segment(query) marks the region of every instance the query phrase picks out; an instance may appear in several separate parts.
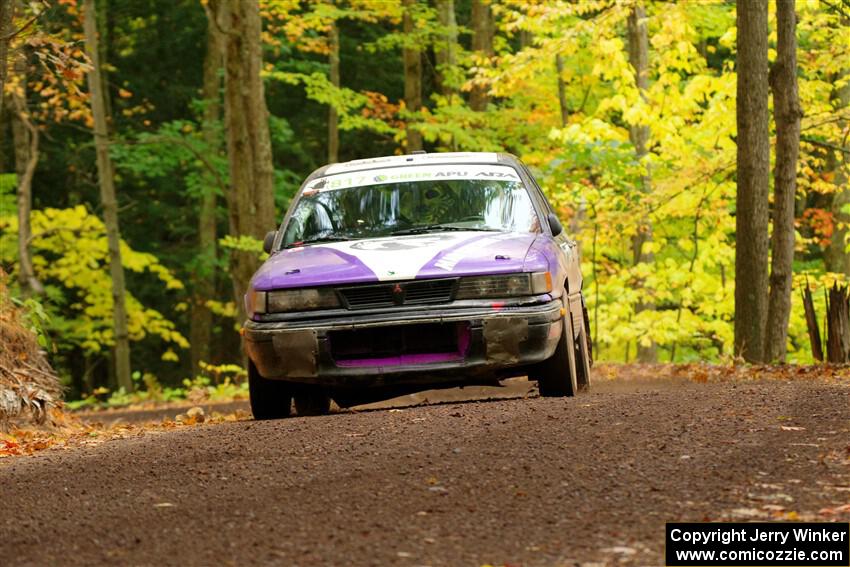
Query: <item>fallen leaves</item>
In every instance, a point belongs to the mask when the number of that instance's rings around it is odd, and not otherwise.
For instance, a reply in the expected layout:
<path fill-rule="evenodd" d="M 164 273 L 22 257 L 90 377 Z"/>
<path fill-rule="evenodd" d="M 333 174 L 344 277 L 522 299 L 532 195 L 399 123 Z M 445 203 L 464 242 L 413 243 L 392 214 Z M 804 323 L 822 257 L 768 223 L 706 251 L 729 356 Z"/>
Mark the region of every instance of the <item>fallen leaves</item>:
<path fill-rule="evenodd" d="M 712 364 L 703 363 L 681 364 L 660 363 L 656 364 L 624 364 L 602 363 L 594 366 L 594 379 L 606 379 L 622 381 L 657 380 L 659 376 L 669 377 L 674 380 L 684 380 L 700 383 L 738 381 L 746 382 L 770 379 L 789 380 L 820 380 L 850 382 L 850 364 L 789 365 Z"/>
<path fill-rule="evenodd" d="M 819 510 L 819 514 L 823 516 L 835 516 L 847 514 L 850 515 L 850 504 L 846 504 L 832 508 L 823 508 Z"/>
<path fill-rule="evenodd" d="M 186 414 L 180 414 L 176 416 L 175 421 L 183 425 L 192 425 L 204 423 L 206 418 L 203 408 L 195 406 L 187 410 Z"/>
<path fill-rule="evenodd" d="M 89 423 L 72 414 L 54 409 L 51 416 L 52 426 L 22 428 L 14 429 L 6 433 L 0 433 L 0 460 L 6 457 L 26 456 L 51 448 L 74 448 L 95 446 L 111 440 L 160 433 L 178 428 L 205 424 L 231 422 L 250 419 L 249 413 L 241 410 L 231 413 L 223 414 L 215 412 L 208 416 L 201 407 L 194 407 L 173 419 L 164 419 L 160 422 L 122 423 L 107 425 L 100 423 Z"/>

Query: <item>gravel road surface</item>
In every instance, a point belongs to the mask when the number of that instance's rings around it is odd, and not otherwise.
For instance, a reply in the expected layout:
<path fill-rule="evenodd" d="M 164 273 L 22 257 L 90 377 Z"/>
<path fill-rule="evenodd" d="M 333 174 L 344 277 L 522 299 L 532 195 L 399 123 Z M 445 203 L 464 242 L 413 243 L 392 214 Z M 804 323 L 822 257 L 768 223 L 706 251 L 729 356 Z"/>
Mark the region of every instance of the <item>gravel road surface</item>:
<path fill-rule="evenodd" d="M 793 517 L 848 520 L 822 510 L 850 503 L 850 388 L 845 384 L 779 381 L 698 384 L 689 382 L 657 380 L 596 385 L 594 392 L 572 399 L 531 398 L 444 404 L 262 422 L 248 421 L 190 427 L 109 442 L 91 448 L 53 451 L 0 461 L 0 565 L 491 565 L 663 564 L 664 522 Z"/>

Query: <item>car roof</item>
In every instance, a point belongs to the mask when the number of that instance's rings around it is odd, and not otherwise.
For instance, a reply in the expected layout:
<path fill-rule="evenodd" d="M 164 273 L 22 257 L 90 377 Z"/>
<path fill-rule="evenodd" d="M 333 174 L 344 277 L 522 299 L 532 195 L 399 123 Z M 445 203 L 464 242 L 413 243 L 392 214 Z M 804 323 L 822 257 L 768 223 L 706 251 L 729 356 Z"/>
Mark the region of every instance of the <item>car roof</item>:
<path fill-rule="evenodd" d="M 404 155 L 394 155 L 355 160 L 327 165 L 316 170 L 306 179 L 305 183 L 318 177 L 380 168 L 440 164 L 515 164 L 519 161 L 512 154 L 491 152 L 443 152 L 427 153 L 423 152 Z"/>

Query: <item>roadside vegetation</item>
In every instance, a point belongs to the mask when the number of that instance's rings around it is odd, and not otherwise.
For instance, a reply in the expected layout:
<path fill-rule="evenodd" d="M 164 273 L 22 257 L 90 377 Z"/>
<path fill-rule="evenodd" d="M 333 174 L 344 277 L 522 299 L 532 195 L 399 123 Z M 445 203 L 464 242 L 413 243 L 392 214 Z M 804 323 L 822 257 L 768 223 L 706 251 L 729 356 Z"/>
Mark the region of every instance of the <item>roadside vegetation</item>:
<path fill-rule="evenodd" d="M 41 420 L 64 395 L 72 409 L 237 399 L 246 396 L 237 329 L 242 319 L 244 286 L 261 259 L 261 237 L 276 226 L 303 178 L 323 163 L 413 151 L 508 151 L 531 165 L 569 233 L 580 242 L 594 351 L 600 362 L 719 365 L 706 373 L 772 374 L 761 366 L 737 370 L 736 363 L 850 363 L 848 300 L 850 212 L 850 7 L 845 0 L 723 2 L 408 0 L 402 2 L 251 0 L 69 0 L 25 2 L 2 0 L 0 4 L 0 270 L 5 271 L 0 352 L 0 404 L 11 391 Z M 776 370 L 784 376 L 843 373 L 842 365 Z M 26 361 L 8 344 L 23 344 Z"/>

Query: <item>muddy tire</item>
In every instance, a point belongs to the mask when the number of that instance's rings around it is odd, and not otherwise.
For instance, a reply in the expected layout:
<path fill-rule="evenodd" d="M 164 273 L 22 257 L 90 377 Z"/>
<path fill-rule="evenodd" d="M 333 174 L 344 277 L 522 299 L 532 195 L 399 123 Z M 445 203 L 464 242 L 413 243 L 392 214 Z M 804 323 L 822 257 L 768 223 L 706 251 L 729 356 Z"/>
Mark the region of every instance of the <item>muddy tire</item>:
<path fill-rule="evenodd" d="M 552 356 L 541 364 L 537 373 L 538 377 L 538 386 L 541 397 L 573 397 L 578 390 L 574 343 L 572 329 L 572 318 L 568 312 L 562 319 L 563 329 L 555 351 Z"/>
<path fill-rule="evenodd" d="M 331 398 L 320 388 L 306 387 L 296 392 L 294 396 L 295 404 L 295 408 L 298 416 L 311 416 L 324 415 L 328 413 L 330 409 Z"/>
<path fill-rule="evenodd" d="M 290 416 L 292 401 L 292 385 L 283 381 L 266 379 L 260 375 L 253 363 L 249 361 L 248 375 L 250 404 L 253 416 L 257 420 L 280 419 Z"/>

